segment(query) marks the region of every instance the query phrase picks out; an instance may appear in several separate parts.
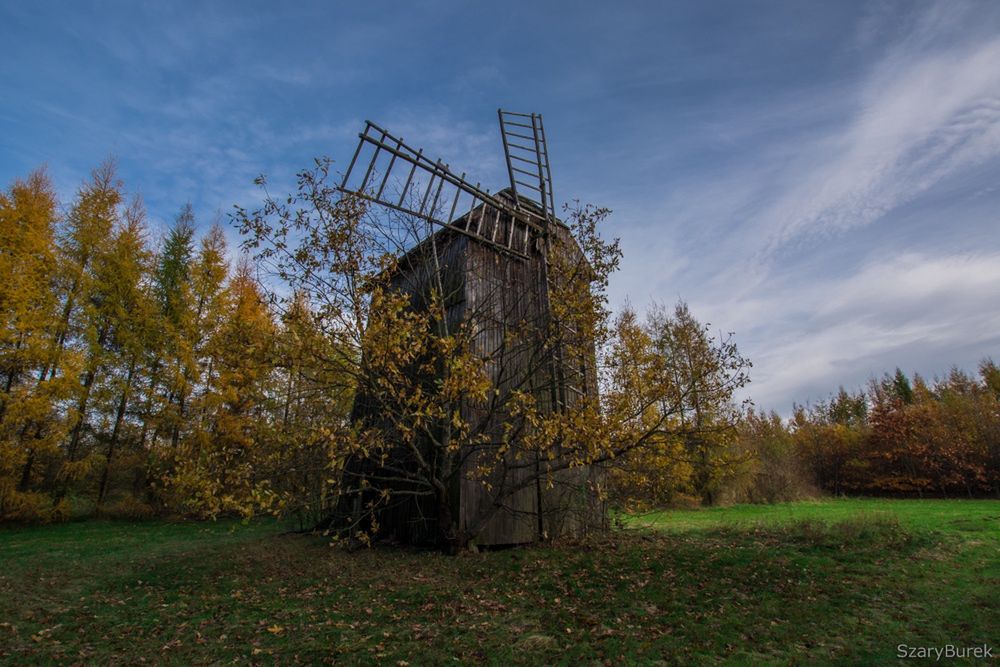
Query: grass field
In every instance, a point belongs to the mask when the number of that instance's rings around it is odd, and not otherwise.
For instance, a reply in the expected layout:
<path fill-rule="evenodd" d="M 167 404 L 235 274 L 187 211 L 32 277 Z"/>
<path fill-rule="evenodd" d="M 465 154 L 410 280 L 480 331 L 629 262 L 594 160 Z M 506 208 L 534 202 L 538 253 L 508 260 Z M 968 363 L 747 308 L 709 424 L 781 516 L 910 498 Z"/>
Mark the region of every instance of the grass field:
<path fill-rule="evenodd" d="M 212 662 L 438 664 L 476 663 L 639 664 L 736 663 L 869 664 L 893 661 L 897 646 L 990 645 L 1000 655 L 1000 501 L 913 501 L 831 500 L 793 504 L 666 512 L 621 518 L 625 528 L 586 542 L 446 557 L 436 553 L 384 548 L 345 553 L 320 538 L 287 534 L 279 524 L 86 522 L 34 528 L 0 529 L 0 663 L 139 662 L 180 664 Z"/>

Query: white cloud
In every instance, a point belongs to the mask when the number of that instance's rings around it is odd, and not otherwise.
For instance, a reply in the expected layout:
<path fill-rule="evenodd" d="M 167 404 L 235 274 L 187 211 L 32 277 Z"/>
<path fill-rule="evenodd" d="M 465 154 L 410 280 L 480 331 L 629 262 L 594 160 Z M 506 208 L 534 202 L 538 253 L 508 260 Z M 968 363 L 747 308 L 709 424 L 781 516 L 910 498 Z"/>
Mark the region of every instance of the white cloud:
<path fill-rule="evenodd" d="M 741 334 L 744 350 L 754 362 L 754 384 L 749 392 L 760 405 L 785 411 L 791 408 L 791 401 L 821 398 L 841 384 L 856 386 L 869 376 L 900 366 L 928 373 L 941 372 L 954 363 L 974 363 L 992 348 L 1000 347 L 1000 312 L 994 307 L 1000 290 L 1000 251 L 988 253 L 933 256 L 910 253 L 871 260 L 856 273 L 821 282 L 774 285 L 767 296 L 721 309 Z"/>
<path fill-rule="evenodd" d="M 973 255 L 929 256 L 912 253 L 905 254 L 872 263 L 840 283 L 824 289 L 825 297 L 816 311 L 818 315 L 834 317 L 862 309 L 881 314 L 897 313 L 918 314 L 910 311 L 917 308 L 923 311 L 951 312 L 984 303 L 1000 294 L 1000 254 Z"/>
<path fill-rule="evenodd" d="M 928 52 L 907 41 L 876 65 L 858 90 L 854 114 L 845 128 L 838 128 L 791 164 L 785 192 L 759 214 L 760 225 L 767 231 L 766 253 L 774 251 L 799 236 L 836 233 L 880 219 L 892 209 L 917 197 L 945 178 L 1000 156 L 1000 37 Z"/>

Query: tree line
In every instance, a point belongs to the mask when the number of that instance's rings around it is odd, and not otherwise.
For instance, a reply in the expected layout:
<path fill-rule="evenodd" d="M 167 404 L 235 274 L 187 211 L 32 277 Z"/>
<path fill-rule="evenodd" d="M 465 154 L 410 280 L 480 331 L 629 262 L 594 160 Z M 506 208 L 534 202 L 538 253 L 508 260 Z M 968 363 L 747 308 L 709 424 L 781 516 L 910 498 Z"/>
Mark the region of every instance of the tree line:
<path fill-rule="evenodd" d="M 866 495 L 904 497 L 1000 497 L 1000 368 L 990 359 L 984 359 L 975 374 L 954 368 L 946 376 L 929 381 L 918 375 L 910 377 L 900 370 L 869 382 L 866 388 L 851 392 L 841 388 L 827 400 L 810 405 L 795 405 L 790 419 L 749 407 L 729 421 L 715 447 L 719 463 L 714 468 L 714 501 L 772 503 L 823 495 Z M 657 462 L 643 461 L 642 471 L 633 471 L 621 481 L 620 503 L 637 507 L 710 501 L 680 440 Z"/>
<path fill-rule="evenodd" d="M 184 206 L 163 240 L 153 243 L 141 199 L 127 194 L 110 161 L 96 169 L 63 210 L 45 171 L 37 171 L 0 194 L 0 408 L 0 520 L 57 520 L 81 511 L 142 517 L 167 511 L 199 515 L 242 511 L 249 496 L 259 508 L 275 505 L 289 477 L 277 472 L 302 467 L 293 484 L 307 484 L 322 464 L 309 437 L 292 437 L 289 424 L 308 425 L 308 411 L 325 409 L 338 398 L 310 393 L 297 354 L 315 335 L 305 314 L 293 308 L 279 317 L 270 306 L 250 264 L 242 260 L 231 267 L 223 229 L 216 222 L 199 239 L 191 206 Z"/>
<path fill-rule="evenodd" d="M 833 398 L 810 407 L 798 406 L 786 429 L 797 449 L 799 461 L 822 490 L 837 494 L 874 494 L 922 496 L 926 495 L 967 497 L 982 496 L 1000 497 L 1000 369 L 990 358 L 982 361 L 976 375 L 955 368 L 942 378 L 929 381 L 917 375 L 911 378 L 900 370 L 871 382 L 866 390 L 850 393 L 841 388 Z"/>

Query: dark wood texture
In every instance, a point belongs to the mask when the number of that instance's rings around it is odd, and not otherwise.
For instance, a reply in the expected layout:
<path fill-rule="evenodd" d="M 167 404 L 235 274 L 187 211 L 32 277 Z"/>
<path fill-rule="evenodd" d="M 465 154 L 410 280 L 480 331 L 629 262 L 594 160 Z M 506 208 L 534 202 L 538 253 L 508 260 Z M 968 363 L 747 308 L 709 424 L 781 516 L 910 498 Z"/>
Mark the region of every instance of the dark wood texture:
<path fill-rule="evenodd" d="M 442 229 L 400 258 L 393 285 L 409 294 L 414 308 L 426 308 L 431 289 L 443 288 L 446 310 L 445 325 L 451 332 L 462 326 L 472 328 L 475 352 L 484 360 L 496 394 L 485 404 L 466 399 L 460 407 L 463 417 L 486 434 L 485 443 L 461 450 L 462 466 L 452 481 L 450 517 L 462 534 L 473 534 L 475 543 L 483 545 L 523 544 L 537 540 L 541 534 L 550 537 L 578 534 L 604 511 L 595 500 L 589 483 L 596 472 L 585 466 L 546 474 L 548 462 L 522 446 L 523 426 L 505 410 L 510 392 L 521 391 L 534 396 L 545 411 L 557 409 L 561 400 L 571 406 L 582 396 L 596 391 L 593 342 L 576 347 L 586 352 L 566 359 L 543 348 L 544 332 L 549 320 L 544 284 L 542 239 L 534 239 L 535 248 L 527 260 L 514 257 L 453 230 Z M 397 501 L 379 517 L 383 532 L 404 541 L 419 542 L 436 533 L 440 513 L 433 508 L 433 499 L 413 496 Z M 509 219 L 478 209 L 455 221 L 454 225 L 479 225 L 478 233 L 488 236 L 511 234 Z M 549 227 L 561 252 L 572 253 L 572 261 L 583 261 L 582 253 L 562 222 Z M 355 405 L 356 417 L 372 419 L 363 405 Z M 558 369 L 553 359 L 562 359 Z"/>

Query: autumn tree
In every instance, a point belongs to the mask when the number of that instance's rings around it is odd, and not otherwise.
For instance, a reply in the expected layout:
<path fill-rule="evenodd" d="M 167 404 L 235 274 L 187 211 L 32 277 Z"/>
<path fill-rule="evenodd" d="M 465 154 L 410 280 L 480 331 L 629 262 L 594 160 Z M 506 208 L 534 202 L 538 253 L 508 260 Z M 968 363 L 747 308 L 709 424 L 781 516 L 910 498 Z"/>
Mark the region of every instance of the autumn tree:
<path fill-rule="evenodd" d="M 248 514 L 271 506 L 275 496 L 269 491 L 272 468 L 270 457 L 277 454 L 273 432 L 272 385 L 274 373 L 275 322 L 248 264 L 243 262 L 228 285 L 225 295 L 213 294 L 218 306 L 224 303 L 210 339 L 204 343 L 205 363 L 211 370 L 210 380 L 206 382 L 193 410 L 199 417 L 191 417 L 182 437 L 165 454 L 170 462 L 164 473 L 165 491 L 175 505 L 197 514 L 212 516 L 228 513 Z M 197 265 L 205 266 L 206 249 L 216 243 L 209 236 Z M 205 317 L 208 307 L 202 312 L 194 311 L 199 320 Z"/>
<path fill-rule="evenodd" d="M 82 467 L 74 465 L 93 383 L 100 371 L 102 338 L 106 331 L 97 312 L 96 270 L 106 257 L 108 240 L 117 219 L 118 207 L 122 199 L 121 184 L 115 176 L 114 164 L 108 161 L 92 172 L 91 179 L 79 190 L 56 243 L 56 260 L 52 279 L 59 307 L 57 316 L 48 334 L 48 353 L 39 370 L 33 391 L 40 409 L 34 418 L 21 429 L 19 438 L 27 454 L 20 484 L 22 491 L 30 488 L 38 463 L 44 467 L 44 485 L 58 484 L 64 490 L 66 481 L 85 472 L 88 464 Z"/>
<path fill-rule="evenodd" d="M 280 317 L 274 351 L 275 405 L 276 409 L 274 435 L 283 454 L 284 467 L 276 467 L 272 482 L 275 493 L 280 495 L 287 513 L 297 518 L 301 528 L 314 526 L 329 515 L 336 497 L 328 480 L 340 475 L 342 461 L 331 447 L 329 425 L 333 421 L 336 433 L 348 428 L 356 383 L 352 371 L 355 367 L 349 353 L 345 356 L 319 326 L 312 305 L 303 293 L 295 293 Z"/>
<path fill-rule="evenodd" d="M 660 306 L 653 307 L 647 319 L 643 332 L 657 358 L 662 360 L 662 371 L 669 382 L 661 388 L 658 404 L 650 408 L 670 415 L 675 422 L 676 441 L 667 445 L 654 457 L 633 461 L 633 473 L 646 480 L 652 475 L 666 475 L 658 485 L 665 490 L 669 482 L 698 496 L 704 504 L 713 504 L 729 479 L 745 474 L 744 467 L 749 457 L 735 447 L 739 409 L 733 398 L 735 391 L 748 383 L 749 361 L 740 356 L 731 334 L 723 338 L 712 337 L 708 326 L 696 321 L 685 302 L 680 301 L 671 312 Z M 669 501 L 669 495 L 659 500 Z M 682 470 L 689 474 L 678 475 Z"/>
<path fill-rule="evenodd" d="M 643 324 L 632 310 L 627 309 L 614 320 L 614 332 L 609 350 L 603 399 L 606 413 L 620 416 L 617 425 L 626 440 L 647 437 L 643 445 L 636 448 L 611 466 L 611 491 L 616 504 L 630 508 L 637 505 L 660 505 L 674 502 L 678 496 L 690 492 L 693 467 L 685 449 L 684 436 L 678 430 L 679 416 L 671 415 L 671 403 L 663 400 L 663 396 L 676 389 L 666 358 L 659 354 L 651 329 Z"/>
<path fill-rule="evenodd" d="M 141 232 L 141 216 L 134 208 L 130 222 L 123 222 L 120 209 L 123 198 L 122 184 L 114 178 L 113 171 L 99 172 L 100 180 L 95 180 L 93 189 L 70 212 L 70 241 L 66 249 L 72 272 L 72 287 L 67 296 L 67 308 L 75 297 L 80 302 L 75 314 L 70 310 L 65 312 L 75 316 L 77 343 L 83 357 L 82 373 L 73 408 L 70 413 L 70 429 L 65 450 L 65 456 L 59 471 L 59 490 L 56 497 L 64 496 L 70 484 L 85 477 L 99 465 L 98 452 L 88 449 L 86 439 L 93 430 L 89 420 L 94 399 L 107 375 L 115 364 L 116 352 L 113 338 L 126 326 L 125 311 L 135 305 L 121 282 L 124 277 L 141 279 L 141 269 L 122 274 L 131 263 L 142 259 L 134 253 L 142 245 L 142 239 L 133 237 Z"/>
<path fill-rule="evenodd" d="M 209 515 L 249 512 L 267 507 L 301 507 L 307 493 L 323 498 L 331 468 L 326 427 L 335 412 L 346 422 L 355 381 L 335 364 L 312 364 L 310 354 L 331 360 L 343 351 L 329 345 L 305 299 L 279 320 L 247 263 L 231 276 L 222 228 L 216 224 L 198 236 L 192 207 L 185 206 L 157 253 L 150 245 L 141 200 L 129 201 L 110 161 L 96 169 L 78 191 L 64 216 L 43 170 L 0 192 L 0 315 L 0 520 L 54 520 L 89 506 L 107 515 L 148 516 L 156 510 Z"/>
<path fill-rule="evenodd" d="M 58 304 L 52 268 L 55 263 L 55 240 L 58 218 L 54 191 L 45 171 L 37 171 L 24 180 L 15 181 L 7 191 L 0 193 L 0 273 L 4 278 L 0 283 L 0 378 L 3 384 L 0 396 L 0 518 L 15 517 L 31 511 L 24 503 L 37 504 L 33 498 L 23 496 L 29 485 L 32 463 L 46 446 L 54 446 L 54 441 L 25 440 L 28 431 L 49 415 L 49 401 L 43 380 L 33 379 L 47 371 L 52 352 L 52 334 L 57 324 Z"/>
<path fill-rule="evenodd" d="M 749 410 L 740 420 L 738 426 L 738 446 L 748 459 L 749 475 L 744 486 L 739 489 L 735 500 L 759 503 L 769 503 L 793 501 L 815 494 L 816 490 L 805 461 L 799 454 L 793 434 L 783 419 L 774 411 L 768 413 Z"/>
<path fill-rule="evenodd" d="M 867 395 L 863 391 L 851 393 L 840 387 L 837 394 L 828 401 L 821 401 L 810 407 L 795 405 L 790 425 L 800 457 L 810 472 L 814 482 L 824 489 L 838 495 L 848 492 L 858 492 L 864 490 L 869 476 L 870 463 L 863 455 L 869 441 L 869 411 Z"/>
<path fill-rule="evenodd" d="M 140 461 L 133 461 L 133 468 L 144 466 L 145 462 L 137 445 L 136 431 L 126 420 L 129 410 L 136 413 L 135 404 L 142 378 L 150 369 L 146 361 L 156 335 L 158 320 L 151 279 L 153 255 L 148 246 L 144 207 L 137 197 L 124 212 L 114 237 L 101 281 L 104 286 L 104 308 L 111 323 L 111 332 L 108 338 L 108 371 L 102 393 L 103 430 L 99 433 L 103 457 L 96 494 L 96 504 L 100 509 L 107 496 L 112 471 L 122 454 L 126 431 L 130 431 L 131 456 L 140 456 Z"/>
<path fill-rule="evenodd" d="M 1000 430 L 997 394 L 989 385 L 995 367 L 985 359 L 977 377 L 955 368 L 943 378 L 928 381 L 918 375 L 911 377 L 899 370 L 870 382 L 867 392 L 849 394 L 842 389 L 830 402 L 821 402 L 809 409 L 797 407 L 791 425 L 800 458 L 807 464 L 818 486 L 833 493 L 957 496 L 975 497 L 997 492 L 997 434 Z"/>

